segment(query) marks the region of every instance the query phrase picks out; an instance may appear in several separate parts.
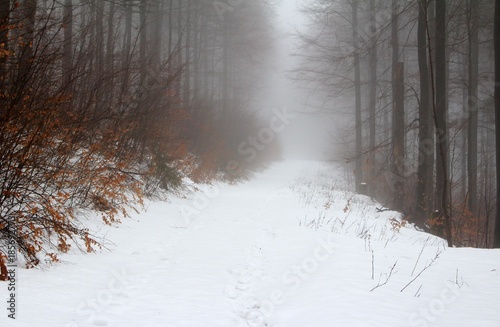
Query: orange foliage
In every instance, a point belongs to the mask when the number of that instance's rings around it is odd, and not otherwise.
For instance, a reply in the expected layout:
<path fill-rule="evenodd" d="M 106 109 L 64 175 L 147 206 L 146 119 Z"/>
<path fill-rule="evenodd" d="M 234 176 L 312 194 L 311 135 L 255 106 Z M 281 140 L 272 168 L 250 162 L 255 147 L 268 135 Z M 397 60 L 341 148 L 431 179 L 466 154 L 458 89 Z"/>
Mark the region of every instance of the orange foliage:
<path fill-rule="evenodd" d="M 0 252 L 0 281 L 4 281 L 8 280 L 8 273 L 7 268 L 5 262 L 6 257 L 5 257 L 3 253 Z"/>

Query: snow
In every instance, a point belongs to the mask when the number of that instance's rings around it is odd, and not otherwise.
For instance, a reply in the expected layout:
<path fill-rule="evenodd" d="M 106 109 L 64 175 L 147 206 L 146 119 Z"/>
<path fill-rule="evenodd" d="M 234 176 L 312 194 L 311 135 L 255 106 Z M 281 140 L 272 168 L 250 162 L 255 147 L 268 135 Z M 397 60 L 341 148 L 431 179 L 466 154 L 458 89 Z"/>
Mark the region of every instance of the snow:
<path fill-rule="evenodd" d="M 351 193 L 348 189 L 343 170 L 337 166 L 314 162 L 283 162 L 257 175 L 251 181 L 236 185 L 199 185 L 197 191 L 174 197 L 168 202 L 149 202 L 145 213 L 135 214 L 117 227 L 93 228 L 106 239 L 106 247 L 101 253 L 84 255 L 76 251 L 63 256 L 61 263 L 35 269 L 18 269 L 16 320 L 9 319 L 5 308 L 0 318 L 0 326 L 58 326 L 67 327 L 100 326 L 236 327 L 243 326 L 303 327 L 360 326 L 500 326 L 500 250 L 448 248 L 443 240 L 416 230 L 409 224 L 402 227 L 400 214 L 390 211 L 376 212 L 381 205 L 367 197 Z M 7 283 L 1 283 L 0 298 L 7 308 Z"/>

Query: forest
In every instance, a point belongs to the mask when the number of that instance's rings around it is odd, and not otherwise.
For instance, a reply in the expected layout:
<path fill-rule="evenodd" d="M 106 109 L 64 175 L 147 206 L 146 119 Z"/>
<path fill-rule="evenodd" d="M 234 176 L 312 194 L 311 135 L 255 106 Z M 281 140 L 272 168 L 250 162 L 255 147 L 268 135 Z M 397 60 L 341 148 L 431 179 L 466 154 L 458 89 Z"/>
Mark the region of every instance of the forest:
<path fill-rule="evenodd" d="M 249 149 L 252 134 L 263 140 L 262 127 L 269 124 L 255 109 L 255 98 L 262 90 L 261 81 L 273 64 L 277 35 L 273 26 L 274 7 L 281 1 L 133 0 L 0 0 L 0 263 L 6 260 L 12 243 L 31 268 L 46 260 L 58 261 L 58 255 L 77 247 L 90 253 L 102 246 L 79 218 L 90 210 L 99 212 L 103 224 L 116 224 L 131 211 L 140 210 L 144 199 L 163 199 L 183 188 L 187 178 L 199 184 L 219 180 L 234 184 L 246 180 L 271 162 L 283 158 L 279 141 Z M 497 146 L 500 137 L 500 99 L 500 1 L 476 0 L 310 0 L 301 2 L 300 8 L 306 23 L 295 30 L 295 51 L 290 54 L 300 64 L 286 75 L 312 98 L 309 112 L 343 116 L 342 121 L 332 127 L 331 143 L 341 143 L 342 152 L 330 153 L 325 160 L 342 160 L 352 172 L 352 185 L 358 192 L 371 196 L 382 204 L 379 211 L 395 210 L 403 213 L 407 221 L 446 239 L 449 246 L 490 248 L 500 246 L 500 208 L 497 191 L 500 187 Z"/>
<path fill-rule="evenodd" d="M 494 31 L 498 19 L 493 15 L 498 8 L 498 1 L 458 0 L 378 1 L 374 0 L 326 1 L 308 1 L 302 10 L 310 25 L 306 32 L 299 33 L 300 47 L 296 54 L 302 59 L 302 64 L 295 72 L 297 81 L 306 81 L 318 96 L 314 109 L 318 112 L 337 110 L 351 116 L 351 125 L 338 124 L 343 133 L 335 135 L 335 142 L 349 145 L 343 156 L 352 163 L 357 191 L 372 196 L 388 207 L 404 213 L 408 220 L 425 229 L 446 238 L 450 246 L 492 247 L 494 238 L 498 248 L 498 207 L 496 162 L 497 144 L 495 130 L 495 120 L 498 115 L 498 83 L 495 83 L 499 40 Z"/>
<path fill-rule="evenodd" d="M 133 1 L 72 0 L 56 1 L 2 1 L 0 5 L 0 209 L 0 237 L 5 258 L 8 242 L 13 242 L 31 267 L 37 265 L 41 259 L 57 260 L 57 254 L 67 252 L 71 246 L 80 245 L 84 251 L 92 251 L 100 246 L 77 217 L 87 210 L 95 210 L 101 213 L 103 223 L 112 224 L 128 211 L 139 209 L 144 198 L 160 197 L 181 187 L 185 177 L 199 183 L 221 178 L 230 182 L 246 178 L 247 174 L 280 154 L 269 146 L 254 159 L 241 158 L 237 151 L 242 135 L 251 135 L 259 124 L 259 117 L 246 110 L 269 49 L 264 45 L 272 43 L 269 32 L 269 7 L 263 0 L 247 3 L 231 15 L 223 16 L 230 8 L 204 1 Z"/>

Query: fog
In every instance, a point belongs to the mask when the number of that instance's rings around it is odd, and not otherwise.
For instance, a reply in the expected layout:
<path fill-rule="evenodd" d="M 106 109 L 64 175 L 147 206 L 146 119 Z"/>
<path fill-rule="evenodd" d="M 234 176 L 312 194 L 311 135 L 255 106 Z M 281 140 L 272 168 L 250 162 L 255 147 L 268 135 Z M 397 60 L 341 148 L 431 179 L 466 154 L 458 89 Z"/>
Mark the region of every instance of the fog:
<path fill-rule="evenodd" d="M 482 230 L 473 237 L 475 244 L 490 244 L 492 212 L 497 208 L 494 181 L 500 157 L 496 158 L 494 94 L 494 5 L 493 1 L 361 0 L 72 0 L 16 1 L 0 0 L 0 164 L 3 181 L 0 200 L 28 216 L 42 210 L 54 220 L 76 216 L 66 205 L 69 200 L 76 207 L 107 209 L 110 220 L 128 200 L 120 194 L 153 195 L 159 190 L 172 191 L 182 186 L 185 178 L 202 183 L 219 179 L 232 182 L 244 181 L 280 160 L 295 159 L 333 161 L 343 164 L 350 187 L 412 217 L 420 225 L 438 212 L 451 236 L 451 212 L 462 215 L 458 223 L 474 221 L 467 230 Z M 45 202 L 58 207 L 33 208 L 31 204 Z M 25 245 L 28 258 L 32 247 Z M 17 200 L 12 200 L 15 194 L 23 195 Z"/>
<path fill-rule="evenodd" d="M 297 72 L 300 67 L 302 59 L 297 56 L 300 45 L 299 34 L 305 30 L 306 19 L 300 10 L 305 2 L 298 0 L 281 0 L 276 5 L 273 23 L 276 35 L 274 41 L 275 51 L 271 59 L 273 63 L 271 73 L 263 78 L 265 89 L 260 93 L 256 93 L 263 111 L 267 111 L 271 108 L 285 108 L 295 115 L 286 129 L 279 133 L 278 141 L 283 146 L 283 159 L 296 159 L 325 160 L 332 159 L 335 155 L 332 139 L 335 134 L 335 110 L 318 110 L 314 97 L 318 95 L 311 92 L 308 82 L 297 79 Z"/>

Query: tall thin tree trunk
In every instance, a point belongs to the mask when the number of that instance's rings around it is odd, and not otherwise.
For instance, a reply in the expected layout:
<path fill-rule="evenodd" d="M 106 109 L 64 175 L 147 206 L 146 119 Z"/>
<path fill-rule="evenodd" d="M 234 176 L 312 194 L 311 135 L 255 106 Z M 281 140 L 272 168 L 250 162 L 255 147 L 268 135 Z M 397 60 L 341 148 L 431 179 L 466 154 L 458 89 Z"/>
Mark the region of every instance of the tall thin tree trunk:
<path fill-rule="evenodd" d="M 478 29 L 478 0 L 469 0 L 468 39 L 469 43 L 468 66 L 468 99 L 467 103 L 469 119 L 468 120 L 468 153 L 467 160 L 468 182 L 468 208 L 471 213 L 475 213 L 477 208 L 477 186 L 478 132 L 478 112 L 479 108 L 478 89 L 478 52 L 479 48 Z"/>
<path fill-rule="evenodd" d="M 94 2 L 94 4 L 96 7 L 96 15 L 95 19 L 96 25 L 96 55 L 97 71 L 99 72 L 103 69 L 104 65 L 104 7 L 104 1 L 99 0 Z"/>
<path fill-rule="evenodd" d="M 138 130 L 139 134 L 137 137 L 140 141 L 140 162 L 144 161 L 148 137 L 147 121 L 150 103 L 149 104 L 150 97 L 148 85 L 147 83 L 149 63 L 147 59 L 147 43 L 148 31 L 147 16 L 148 6 L 144 0 L 139 6 L 140 25 L 139 28 L 139 42 L 140 82 L 140 92 L 141 94 L 139 103 L 137 109 L 140 119 L 140 125 Z"/>
<path fill-rule="evenodd" d="M 152 33 L 152 45 L 150 50 L 152 59 L 152 68 L 156 74 L 160 75 L 162 52 L 162 39 L 161 35 L 163 26 L 163 16 L 162 12 L 163 10 L 163 6 L 161 2 L 156 1 L 151 4 L 152 12 L 151 14 L 152 18 L 152 28 L 150 33 Z M 159 83 L 160 79 L 157 75 L 155 83 Z"/>
<path fill-rule="evenodd" d="M 496 156 L 496 187 L 497 191 L 496 200 L 496 212 L 495 227 L 493 247 L 496 248 L 500 248 L 500 149 L 499 151 L 500 145 L 500 0 L 496 0 L 495 3 L 494 26 L 494 45 L 495 67 L 495 88 L 494 92 L 495 104 L 495 112 Z"/>
<path fill-rule="evenodd" d="M 129 74 L 131 51 L 132 27 L 132 7 L 133 5 L 132 0 L 125 0 L 125 21 L 124 40 L 122 64 L 122 70 L 123 78 L 121 94 L 122 100 L 119 102 L 123 104 L 123 97 L 127 95 L 129 91 Z"/>
<path fill-rule="evenodd" d="M 147 13 L 147 5 L 144 1 L 140 3 L 139 10 L 140 19 L 139 34 L 139 51 L 140 73 L 140 81 L 141 85 L 146 85 L 146 77 L 148 64 L 147 59 L 147 38 L 148 34 Z"/>
<path fill-rule="evenodd" d="M 109 8 L 108 19 L 107 26 L 106 55 L 106 67 L 105 71 L 108 72 L 108 82 L 107 91 L 105 95 L 106 100 L 106 109 L 111 103 L 113 98 L 114 90 L 114 36 L 114 30 L 113 26 L 115 11 L 115 3 L 110 1 Z"/>
<path fill-rule="evenodd" d="M 419 0 L 418 35 L 418 58 L 420 81 L 419 123 L 419 151 L 416 192 L 416 209 L 415 222 L 417 226 L 423 226 L 429 213 L 427 205 L 426 191 L 429 189 L 430 184 L 429 180 L 432 180 L 432 176 L 428 176 L 429 170 L 429 162 L 428 158 L 432 151 L 433 147 L 429 148 L 430 141 L 429 136 L 431 132 L 429 124 L 430 103 L 429 90 L 429 77 L 427 49 L 427 20 L 428 0 Z"/>
<path fill-rule="evenodd" d="M 391 39 L 392 47 L 392 91 L 393 103 L 392 126 L 392 145 L 393 159 L 392 164 L 394 209 L 400 211 L 404 210 L 404 184 L 403 180 L 404 172 L 404 109 L 404 63 L 399 62 L 399 43 L 398 30 L 399 30 L 398 21 L 399 11 L 398 0 L 392 0 L 392 35 Z"/>
<path fill-rule="evenodd" d="M 173 4 L 174 0 L 169 0 L 168 25 L 169 23 L 168 32 L 168 53 L 167 55 L 169 59 L 172 55 L 173 34 Z"/>
<path fill-rule="evenodd" d="M 33 45 L 34 37 L 35 21 L 37 6 L 37 0 L 25 0 L 22 5 L 23 24 L 24 30 L 22 34 L 23 42 L 24 45 L 21 50 L 21 60 L 19 69 L 20 77 L 22 82 L 27 82 L 30 77 L 29 77 L 31 69 L 31 60 L 33 57 Z"/>
<path fill-rule="evenodd" d="M 184 81 L 183 88 L 183 99 L 184 105 L 189 106 L 191 98 L 191 63 L 192 59 L 191 52 L 191 38 L 192 26 L 191 0 L 184 0 L 187 1 L 186 18 L 186 26 L 185 51 Z"/>
<path fill-rule="evenodd" d="M 200 49 L 200 56 L 202 61 L 201 66 L 202 66 L 203 82 L 203 94 L 206 101 L 208 101 L 209 87 L 209 73 L 210 69 L 209 64 L 210 63 L 209 58 L 210 51 L 209 50 L 209 40 L 208 25 L 207 27 L 208 20 L 207 15 L 202 15 L 202 19 L 200 31 L 200 39 L 201 37 L 200 44 L 201 48 Z"/>
<path fill-rule="evenodd" d="M 225 14 L 223 24 L 223 40 L 222 71 L 222 109 L 221 116 L 223 120 L 227 119 L 228 115 L 229 105 L 229 36 L 229 20 L 228 15 Z"/>
<path fill-rule="evenodd" d="M 4 50 L 8 49 L 9 45 L 8 38 L 8 29 L 6 28 L 9 24 L 10 10 L 10 0 L 0 0 L 0 42 L 1 46 L 0 50 Z M 0 96 L 5 90 L 6 76 L 7 76 L 6 72 L 6 68 L 7 56 L 0 56 Z"/>
<path fill-rule="evenodd" d="M 354 79 L 355 95 L 355 127 L 356 131 L 355 150 L 355 175 L 356 191 L 360 193 L 362 186 L 363 179 L 362 156 L 362 142 L 361 109 L 361 100 L 360 65 L 358 37 L 358 0 L 353 0 L 352 5 L 352 22 L 353 34 L 354 56 L 354 63 L 355 75 Z"/>
<path fill-rule="evenodd" d="M 373 181 L 375 173 L 375 161 L 376 129 L 376 99 L 377 77 L 377 46 L 376 13 L 375 0 L 370 0 L 370 22 L 372 30 L 371 36 L 372 40 L 370 47 L 370 79 L 369 102 L 369 132 L 370 140 L 369 138 L 370 157 L 369 172 L 368 172 L 370 183 L 370 192 L 373 197 L 374 188 Z"/>
<path fill-rule="evenodd" d="M 177 39 L 177 43 L 179 47 L 176 53 L 177 68 L 179 72 L 176 85 L 176 90 L 178 95 L 180 96 L 181 94 L 181 89 L 183 70 L 181 69 L 183 65 L 182 51 L 182 40 L 183 36 L 182 23 L 182 12 L 183 14 L 182 5 L 182 0 L 178 0 L 177 3 L 177 34 L 178 38 Z"/>
<path fill-rule="evenodd" d="M 73 48 L 72 41 L 73 35 L 72 37 L 73 29 L 72 27 L 73 23 L 73 11 L 72 0 L 65 0 L 64 8 L 63 13 L 64 37 L 63 50 L 62 73 L 62 79 L 63 87 L 71 93 L 71 80 L 73 56 L 72 54 Z"/>
<path fill-rule="evenodd" d="M 111 72 L 112 70 L 113 72 L 114 56 L 114 25 L 113 27 L 115 12 L 115 3 L 110 1 L 109 5 L 109 9 L 107 25 L 107 30 L 106 53 L 106 57 L 107 65 Z"/>
<path fill-rule="evenodd" d="M 429 131 L 429 143 L 428 168 L 429 184 L 426 191 L 427 197 L 427 209 L 435 208 L 436 202 L 435 197 L 436 191 L 435 186 L 435 175 L 436 171 L 435 167 L 436 159 L 435 134 L 435 130 L 434 111 L 433 107 L 434 103 L 434 78 L 433 67 L 429 66 L 429 117 L 428 121 Z M 436 22 L 435 17 L 436 0 L 428 0 L 428 27 L 427 34 L 428 56 L 428 63 L 435 63 L 435 53 L 436 43 L 435 39 Z"/>
<path fill-rule="evenodd" d="M 467 151 L 468 128 L 467 127 L 469 119 L 468 108 L 467 104 L 468 94 L 468 86 L 464 84 L 461 90 L 462 94 L 462 104 L 461 123 L 463 127 L 460 132 L 460 146 L 462 150 L 460 152 L 460 177 L 462 181 L 460 186 L 461 196 L 465 202 L 468 195 L 467 187 L 468 188 L 467 182 L 468 178 L 467 165 L 468 167 L 467 160 L 468 156 Z M 462 73 L 464 77 L 468 75 L 468 54 L 465 54 L 461 56 L 460 64 L 462 69 Z"/>
<path fill-rule="evenodd" d="M 442 214 L 444 221 L 444 227 L 448 244 L 451 248 L 452 244 L 451 223 L 448 207 L 449 192 L 448 181 L 448 141 L 447 116 L 446 72 L 446 0 L 436 0 L 436 62 L 435 95 L 434 116 L 436 131 L 436 147 L 438 152 L 436 164 L 436 184 L 437 210 Z"/>
<path fill-rule="evenodd" d="M 192 89 L 194 100 L 198 99 L 199 94 L 200 76 L 200 59 L 201 45 L 200 22 L 201 18 L 199 14 L 196 13 L 193 26 L 193 43 L 192 41 L 193 47 L 193 91 Z"/>

